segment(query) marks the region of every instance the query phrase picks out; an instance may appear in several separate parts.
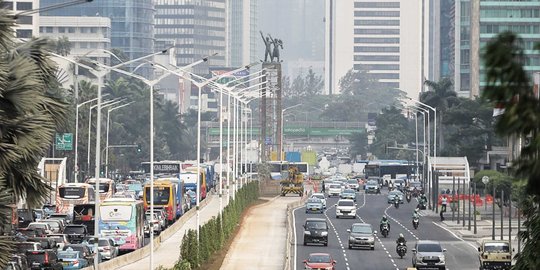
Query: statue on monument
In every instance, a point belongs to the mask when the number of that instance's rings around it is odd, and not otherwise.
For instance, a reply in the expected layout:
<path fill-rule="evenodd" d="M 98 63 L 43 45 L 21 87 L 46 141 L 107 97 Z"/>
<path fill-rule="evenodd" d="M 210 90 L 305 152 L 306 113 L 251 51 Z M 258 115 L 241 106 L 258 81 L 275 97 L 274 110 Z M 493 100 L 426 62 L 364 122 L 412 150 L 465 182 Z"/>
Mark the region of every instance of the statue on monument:
<path fill-rule="evenodd" d="M 274 62 L 274 59 L 276 59 L 275 63 L 276 62 L 280 63 L 280 55 L 279 48 L 283 49 L 283 44 L 282 40 L 276 38 L 276 39 L 272 38 L 270 34 L 265 38 L 263 33 L 264 32 L 260 31 L 260 34 L 263 41 L 265 45 L 265 55 L 263 63 L 264 62 Z M 273 48 L 272 50 L 272 46 L 273 44 Z"/>

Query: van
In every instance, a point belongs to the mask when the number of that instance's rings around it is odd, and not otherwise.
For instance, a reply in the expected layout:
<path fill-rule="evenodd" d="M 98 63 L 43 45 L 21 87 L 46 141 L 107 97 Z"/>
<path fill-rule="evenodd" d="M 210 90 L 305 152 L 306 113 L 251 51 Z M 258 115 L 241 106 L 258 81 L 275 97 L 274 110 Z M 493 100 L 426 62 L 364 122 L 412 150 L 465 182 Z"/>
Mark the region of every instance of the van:
<path fill-rule="evenodd" d="M 304 228 L 304 237 L 303 241 L 304 245 L 311 244 L 322 244 L 327 247 L 328 243 L 328 225 L 326 219 L 316 218 L 308 218 L 303 226 Z"/>

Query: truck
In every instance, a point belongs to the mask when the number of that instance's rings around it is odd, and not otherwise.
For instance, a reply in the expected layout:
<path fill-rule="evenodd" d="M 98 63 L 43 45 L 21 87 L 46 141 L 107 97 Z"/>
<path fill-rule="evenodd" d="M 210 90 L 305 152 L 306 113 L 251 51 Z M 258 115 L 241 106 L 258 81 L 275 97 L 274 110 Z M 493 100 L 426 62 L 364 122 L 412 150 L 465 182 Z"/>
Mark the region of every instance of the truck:
<path fill-rule="evenodd" d="M 480 270 L 493 269 L 505 269 L 510 270 L 512 266 L 512 252 L 510 249 L 510 245 L 509 241 L 503 240 L 486 240 L 488 239 L 482 241 L 480 247 L 478 247 L 480 266 Z"/>
<path fill-rule="evenodd" d="M 287 172 L 287 177 L 284 177 L 280 182 L 281 197 L 287 194 L 297 194 L 300 196 L 302 196 L 304 192 L 303 182 L 304 180 L 304 175 L 300 172 L 296 166 L 289 166 Z"/>

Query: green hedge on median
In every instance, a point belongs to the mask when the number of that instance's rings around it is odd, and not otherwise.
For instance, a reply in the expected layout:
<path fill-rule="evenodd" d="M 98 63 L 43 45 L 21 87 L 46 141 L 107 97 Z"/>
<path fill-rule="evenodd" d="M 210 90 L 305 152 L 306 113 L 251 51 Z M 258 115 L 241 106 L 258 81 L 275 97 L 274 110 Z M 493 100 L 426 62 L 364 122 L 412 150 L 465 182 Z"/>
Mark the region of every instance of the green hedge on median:
<path fill-rule="evenodd" d="M 184 235 L 182 243 L 180 247 L 181 253 L 180 258 L 176 263 L 172 270 L 191 270 L 196 269 L 208 261 L 216 252 L 220 250 L 223 246 L 232 236 L 232 234 L 239 223 L 243 211 L 259 198 L 259 181 L 254 181 L 243 186 L 236 194 L 235 199 L 231 198 L 228 205 L 224 208 L 223 213 L 211 219 L 199 228 L 199 241 L 197 241 L 197 234 L 195 230 L 190 230 Z"/>

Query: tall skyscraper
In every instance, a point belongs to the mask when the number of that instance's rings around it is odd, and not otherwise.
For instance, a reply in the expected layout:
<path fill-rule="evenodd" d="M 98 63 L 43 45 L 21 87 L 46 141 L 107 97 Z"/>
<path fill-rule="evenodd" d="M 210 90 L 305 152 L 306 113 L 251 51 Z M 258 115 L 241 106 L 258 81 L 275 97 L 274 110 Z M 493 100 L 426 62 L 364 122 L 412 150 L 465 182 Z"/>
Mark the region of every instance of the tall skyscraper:
<path fill-rule="evenodd" d="M 66 7 L 61 9 L 42 12 L 40 16 L 71 16 L 94 17 L 108 17 L 111 21 L 111 47 L 122 50 L 131 60 L 154 52 L 154 31 L 153 27 L 154 23 L 154 8 L 152 0 L 138 0 L 134 1 L 124 0 L 100 0 L 74 6 Z M 65 0 L 40 0 L 41 6 L 48 6 L 68 2 Z"/>
<path fill-rule="evenodd" d="M 176 61 L 178 66 L 183 66 L 196 61 L 203 57 L 214 53 L 218 53 L 218 55 L 211 57 L 207 63 L 198 65 L 192 70 L 196 73 L 203 75 L 208 74 L 208 66 L 223 67 L 226 65 L 226 0 L 155 0 L 155 6 L 156 13 L 154 22 L 155 26 L 155 30 L 156 46 L 160 48 L 176 44 Z"/>
<path fill-rule="evenodd" d="M 351 67 L 355 70 L 367 70 L 389 88 L 396 88 L 406 92 L 409 97 L 417 98 L 422 85 L 421 66 L 421 0 L 389 0 L 384 2 L 371 0 L 328 0 L 326 8 L 325 94 L 340 94 L 339 81 Z"/>
<path fill-rule="evenodd" d="M 479 20 L 475 22 L 479 24 L 479 35 L 475 35 L 471 33 L 471 25 L 473 22 L 471 11 L 471 0 L 456 0 L 455 28 L 456 32 L 455 55 L 455 70 L 454 79 L 458 96 L 473 97 L 477 91 L 471 91 L 471 69 L 477 69 L 479 90 L 479 93 L 486 84 L 482 64 L 472 65 L 471 58 L 476 56 L 472 56 L 470 51 L 472 42 L 478 42 L 480 51 L 485 47 L 488 41 L 500 33 L 508 30 L 518 34 L 523 40 L 524 52 L 526 57 L 525 68 L 531 75 L 531 81 L 533 73 L 540 71 L 540 57 L 537 52 L 533 50 L 534 43 L 540 41 L 540 26 L 538 23 L 540 20 L 540 0 L 522 1 L 489 1 L 479 0 Z"/>
<path fill-rule="evenodd" d="M 229 0 L 228 3 L 227 13 L 228 27 L 227 31 L 228 39 L 228 58 L 227 60 L 228 66 L 238 67 L 253 62 L 257 61 L 257 43 L 260 39 L 258 26 L 258 8 L 257 4 L 258 0 Z"/>

